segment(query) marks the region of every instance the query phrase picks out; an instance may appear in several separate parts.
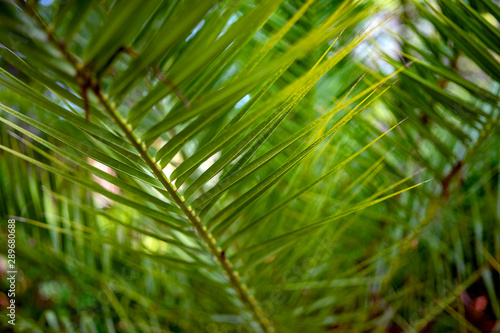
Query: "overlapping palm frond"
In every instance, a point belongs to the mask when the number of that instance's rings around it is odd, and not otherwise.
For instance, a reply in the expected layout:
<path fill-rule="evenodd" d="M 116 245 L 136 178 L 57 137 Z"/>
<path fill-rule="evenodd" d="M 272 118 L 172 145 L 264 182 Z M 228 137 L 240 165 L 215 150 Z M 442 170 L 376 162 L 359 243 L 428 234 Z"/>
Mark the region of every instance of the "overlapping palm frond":
<path fill-rule="evenodd" d="M 404 5 L 403 24 L 416 35 L 403 41 L 400 59 L 379 53 L 393 67 L 389 74 L 367 65 L 358 56 L 380 27 L 369 20 L 387 8 L 383 3 L 369 1 L 221 0 L 159 1 L 64 1 L 47 4 L 34 1 L 0 2 L 0 126 L 2 215 L 18 220 L 18 255 L 25 282 L 20 288 L 19 328 L 26 331 L 222 332 L 226 331 L 301 332 L 337 329 L 364 331 L 427 328 L 444 309 L 461 325 L 476 327 L 456 305 L 461 293 L 483 281 L 496 316 L 498 311 L 494 265 L 499 238 L 487 236 L 481 228 L 489 226 L 495 236 L 499 229 L 482 214 L 494 211 L 495 201 L 480 199 L 498 188 L 490 183 L 498 168 L 495 142 L 498 96 L 491 86 L 498 81 L 496 49 L 497 28 L 480 12 L 486 10 L 496 17 L 498 6 L 486 1 L 478 9 L 458 1 L 439 0 L 439 9 L 419 2 Z M 478 65 L 477 75 L 489 75 L 487 85 L 461 75 L 456 65 L 463 58 Z M 423 36 L 408 15 L 420 15 L 435 27 L 437 36 Z M 466 167 L 475 175 L 458 188 L 457 177 Z M 472 232 L 463 211 L 476 221 Z M 446 223 L 434 223 L 447 212 L 451 215 Z M 408 294 L 420 300 L 410 304 L 404 301 Z M 469 253 L 466 242 L 474 242 L 475 253 Z M 435 249 L 453 245 L 454 252 Z M 429 277 L 420 270 L 431 265 Z M 419 186 L 433 176 L 432 185 Z M 455 231 L 440 238 L 452 225 Z M 422 250 L 434 256 L 429 262 Z M 446 255 L 446 267 L 438 266 Z"/>
<path fill-rule="evenodd" d="M 400 310 L 404 319 L 414 315 L 414 319 L 397 323 L 401 329 L 443 331 L 455 326 L 465 331 L 493 331 L 499 317 L 498 280 L 498 230 L 497 195 L 492 192 L 498 185 L 498 127 L 499 85 L 498 76 L 499 54 L 495 43 L 500 32 L 498 22 L 498 5 L 488 0 L 467 2 L 463 1 L 443 0 L 434 3 L 415 1 L 401 1 L 401 24 L 389 30 L 385 38 L 394 38 L 398 43 L 390 50 L 382 48 L 379 41 L 374 41 L 373 49 L 385 62 L 381 68 L 385 71 L 391 67 L 409 66 L 399 76 L 398 84 L 382 97 L 384 105 L 394 117 L 408 116 L 408 126 L 398 128 L 399 141 L 394 141 L 398 151 L 404 151 L 393 168 L 406 159 L 405 166 L 414 163 L 426 169 L 436 186 L 425 201 L 421 196 L 409 193 L 407 211 L 404 218 L 412 222 L 412 231 L 407 237 L 414 240 L 415 254 L 407 256 L 414 264 L 396 274 L 398 280 L 412 279 L 406 286 L 414 285 L 413 296 L 431 304 L 423 312 L 420 302 L 406 303 Z M 369 70 L 367 79 L 376 80 L 383 76 L 383 71 Z M 486 299 L 485 308 L 473 309 L 472 300 Z M 368 69 L 361 66 L 360 72 Z"/>

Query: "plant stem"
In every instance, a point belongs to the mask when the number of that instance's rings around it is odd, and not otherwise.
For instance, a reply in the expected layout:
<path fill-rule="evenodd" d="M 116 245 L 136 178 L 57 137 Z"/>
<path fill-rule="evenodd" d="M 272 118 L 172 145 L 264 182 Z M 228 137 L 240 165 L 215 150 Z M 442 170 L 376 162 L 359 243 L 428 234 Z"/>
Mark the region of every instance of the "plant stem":
<path fill-rule="evenodd" d="M 220 265 L 229 279 L 231 285 L 238 295 L 243 304 L 247 307 L 264 332 L 269 333 L 274 332 L 274 329 L 264 313 L 260 308 L 253 296 L 249 295 L 247 287 L 241 280 L 239 275 L 221 249 L 217 247 L 217 241 L 207 230 L 201 223 L 200 219 L 192 208 L 185 203 L 184 197 L 179 195 L 176 190 L 169 180 L 162 171 L 161 167 L 155 163 L 146 148 L 144 144 L 137 139 L 128 125 L 105 98 L 99 90 L 96 90 L 96 94 L 99 100 L 113 120 L 117 124 L 148 166 L 170 195 L 184 213 L 199 235 L 205 243 L 211 254 L 215 256 Z"/>
<path fill-rule="evenodd" d="M 242 282 L 239 274 L 234 268 L 232 264 L 225 254 L 217 245 L 216 239 L 208 232 L 206 227 L 201 224 L 201 220 L 190 206 L 186 205 L 184 197 L 178 194 L 176 188 L 164 174 L 161 167 L 155 163 L 147 150 L 145 144 L 135 137 L 133 130 L 120 115 L 107 99 L 101 93 L 99 81 L 94 78 L 86 66 L 81 66 L 76 56 L 71 53 L 66 47 L 65 43 L 61 42 L 55 35 L 53 31 L 50 31 L 44 23 L 36 13 L 32 12 L 31 17 L 43 26 L 49 41 L 60 50 L 64 57 L 69 61 L 76 71 L 75 80 L 78 85 L 82 88 L 82 94 L 86 94 L 88 89 L 93 90 L 99 101 L 113 120 L 123 132 L 125 136 L 137 151 L 156 177 L 161 183 L 178 206 L 185 214 L 188 219 L 206 245 L 210 253 L 216 258 L 244 306 L 248 309 L 253 317 L 265 333 L 271 333 L 275 332 L 274 328 L 258 304 L 255 298 L 249 294 L 247 286 Z"/>

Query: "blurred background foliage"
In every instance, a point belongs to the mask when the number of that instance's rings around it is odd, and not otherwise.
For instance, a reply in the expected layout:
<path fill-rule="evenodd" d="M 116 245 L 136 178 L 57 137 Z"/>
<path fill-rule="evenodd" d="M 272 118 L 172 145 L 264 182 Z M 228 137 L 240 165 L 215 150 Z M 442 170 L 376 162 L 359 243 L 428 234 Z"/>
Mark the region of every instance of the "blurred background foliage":
<path fill-rule="evenodd" d="M 32 332 L 487 332 L 500 331 L 500 201 L 499 172 L 500 6 L 493 0 L 382 1 L 282 0 L 183 0 L 147 1 L 48 0 L 42 1 L 0 1 L 0 200 L 2 252 L 0 259 L 0 309 L 8 305 L 6 273 L 7 218 L 16 218 L 17 326 L 8 326 L 5 314 L 0 317 L 1 331 Z"/>

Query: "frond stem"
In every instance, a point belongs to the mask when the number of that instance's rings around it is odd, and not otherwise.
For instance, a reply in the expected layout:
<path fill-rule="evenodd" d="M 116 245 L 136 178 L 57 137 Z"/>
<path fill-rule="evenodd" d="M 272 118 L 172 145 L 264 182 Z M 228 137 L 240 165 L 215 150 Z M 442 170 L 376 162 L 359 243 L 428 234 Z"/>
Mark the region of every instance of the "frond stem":
<path fill-rule="evenodd" d="M 254 297 L 249 294 L 247 286 L 242 282 L 240 277 L 230 261 L 225 255 L 224 251 L 217 247 L 217 242 L 210 232 L 208 232 L 206 227 L 202 225 L 200 219 L 192 208 L 186 204 L 184 197 L 179 195 L 174 186 L 166 176 L 159 165 L 155 163 L 148 151 L 146 145 L 137 138 L 132 131 L 132 129 L 97 88 L 95 92 L 99 100 L 113 120 L 123 132 L 127 138 L 137 151 L 156 177 L 162 184 L 181 210 L 182 210 L 201 238 L 205 243 L 210 252 L 217 260 L 228 278 L 233 289 L 235 290 L 243 304 L 247 307 L 264 332 L 269 333 L 274 332 L 274 329 Z"/>
<path fill-rule="evenodd" d="M 45 30 L 49 41 L 58 48 L 65 58 L 69 61 L 76 71 L 75 80 L 83 89 L 83 94 L 87 94 L 87 89 L 93 90 L 98 99 L 112 119 L 122 131 L 127 139 L 139 153 L 141 157 L 164 187 L 178 206 L 185 214 L 189 221 L 195 229 L 200 237 L 205 243 L 210 253 L 216 258 L 229 280 L 231 286 L 236 292 L 243 305 L 247 308 L 255 320 L 265 333 L 274 333 L 275 331 L 272 325 L 266 315 L 262 310 L 254 297 L 250 295 L 246 284 L 242 282 L 239 274 L 234 268 L 230 260 L 226 257 L 225 252 L 218 247 L 216 239 L 208 232 L 206 227 L 202 225 L 200 219 L 195 211 L 185 203 L 184 197 L 178 194 L 174 184 L 173 185 L 163 172 L 161 166 L 157 165 L 152 157 L 147 150 L 146 145 L 137 138 L 133 133 L 133 129 L 119 114 L 116 109 L 101 92 L 99 81 L 94 78 L 91 74 L 87 64 L 82 66 L 77 58 L 66 48 L 66 44 L 58 39 L 52 30 L 48 28 L 36 13 L 32 12 L 31 17 L 39 23 Z M 86 117 L 88 117 L 88 110 L 86 110 Z"/>

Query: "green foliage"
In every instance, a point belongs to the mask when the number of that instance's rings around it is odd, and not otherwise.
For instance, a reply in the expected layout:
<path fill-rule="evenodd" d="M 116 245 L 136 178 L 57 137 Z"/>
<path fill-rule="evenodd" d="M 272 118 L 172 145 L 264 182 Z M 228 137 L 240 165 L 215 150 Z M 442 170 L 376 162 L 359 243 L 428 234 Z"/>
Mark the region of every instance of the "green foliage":
<path fill-rule="evenodd" d="M 0 216 L 17 219 L 16 250 L 19 273 L 16 332 L 313 332 L 333 330 L 358 332 L 491 331 L 500 316 L 500 213 L 499 160 L 500 8 L 490 0 L 468 1 L 457 0 L 384 2 L 377 1 L 277 0 L 73 1 L 0 1 Z M 2 256 L 2 289 L 7 258 Z M 12 330 L 3 314 L 0 327 Z M 2 244 L 6 244 L 7 232 L 2 223 Z M 387 40 L 395 42 L 396 51 L 387 49 Z M 9 300 L 2 290 L 0 306 Z"/>

